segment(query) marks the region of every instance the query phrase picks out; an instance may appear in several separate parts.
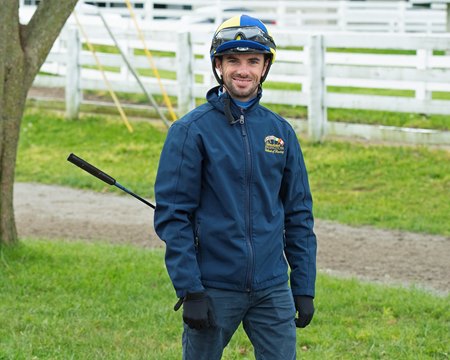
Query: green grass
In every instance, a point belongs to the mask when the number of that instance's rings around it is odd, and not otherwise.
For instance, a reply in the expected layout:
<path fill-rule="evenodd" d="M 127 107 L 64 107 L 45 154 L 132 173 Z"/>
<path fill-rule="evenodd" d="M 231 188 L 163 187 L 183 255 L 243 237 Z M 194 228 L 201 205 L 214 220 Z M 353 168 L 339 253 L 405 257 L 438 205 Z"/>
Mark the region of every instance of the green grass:
<path fill-rule="evenodd" d="M 450 185 L 450 151 L 422 147 L 368 146 L 358 143 L 328 141 L 322 144 L 309 143 L 302 138 L 301 142 L 307 165 L 314 198 L 314 209 L 316 217 L 354 225 L 372 225 L 378 227 L 446 235 L 450 236 L 450 203 L 447 198 Z M 154 181 L 160 154 L 166 134 L 165 128 L 157 128 L 147 121 L 133 122 L 134 132 L 130 134 L 118 117 L 87 116 L 78 121 L 68 121 L 49 112 L 28 110 L 22 123 L 16 172 L 16 181 L 56 184 L 99 191 L 121 191 L 98 180 L 66 161 L 67 156 L 73 152 L 117 179 L 120 183 L 144 197 L 152 199 Z"/>
<path fill-rule="evenodd" d="M 400 113 L 384 111 L 328 108 L 327 117 L 329 122 L 340 122 L 360 124 L 391 126 L 411 128 L 418 128 L 439 130 L 446 131 L 450 130 L 450 116 L 446 115 L 430 115 L 414 113 Z M 307 108 L 302 106 L 294 106 L 271 104 L 264 104 L 270 109 L 287 118 L 298 119 L 307 119 Z M 447 93 L 440 93 L 435 96 L 445 97 Z"/>
<path fill-rule="evenodd" d="M 350 109 L 328 109 L 328 117 L 330 121 L 363 124 L 391 126 L 413 128 L 418 128 L 440 130 L 446 131 L 450 130 L 450 116 L 446 115 L 432 115 L 409 113 L 398 113 L 386 111 L 354 110 Z"/>
<path fill-rule="evenodd" d="M 114 177 L 129 188 L 140 192 L 142 196 L 149 197 L 153 194 L 153 183 L 155 176 L 157 164 L 165 136 L 165 131 L 161 131 L 144 121 L 131 123 L 134 129 L 133 133 L 129 132 L 123 123 L 117 116 L 105 117 L 88 116 L 78 121 L 67 121 L 53 113 L 38 112 L 25 115 L 22 123 L 16 174 L 16 181 L 36 182 L 48 184 L 57 184 L 101 191 L 120 191 L 80 171 L 66 160 L 68 155 L 72 152 L 97 166 Z"/>
<path fill-rule="evenodd" d="M 177 317 L 169 307 L 175 298 L 163 265 L 161 251 L 153 251 L 127 247 L 117 247 L 98 244 L 55 242 L 35 242 L 23 241 L 18 248 L 6 249 L 2 254 L 0 289 L 2 325 L 0 329 L 0 359 L 138 359 L 151 358 L 150 353 L 158 359 L 173 358 L 179 348 L 178 340 Z"/>
<path fill-rule="evenodd" d="M 146 95 L 143 93 L 136 94 L 136 93 L 119 92 L 115 92 L 116 96 L 122 104 L 130 104 L 147 105 L 153 108 Z M 89 90 L 84 93 L 89 96 L 93 96 L 102 101 L 108 102 L 112 101 L 109 91 L 104 90 L 102 91 L 97 91 Z M 166 110 L 164 100 L 162 95 L 157 94 L 152 96 L 157 104 L 163 112 Z M 168 96 L 173 106 L 177 105 L 177 97 Z M 115 106 L 111 104 L 115 111 L 114 113 L 117 114 L 118 112 Z"/>
<path fill-rule="evenodd" d="M 168 360 L 181 358 L 181 312 L 172 311 L 176 298 L 164 266 L 163 250 L 80 242 L 48 241 L 24 239 L 18 247 L 0 249 L 0 317 L 2 321 L 0 328 L 0 359 L 155 359 Z M 450 297 L 439 297 L 413 289 L 394 288 L 359 283 L 355 280 L 336 279 L 321 273 L 317 281 L 316 313 L 312 323 L 307 329 L 298 330 L 298 354 L 304 359 L 448 359 L 450 346 L 448 334 L 450 321 Z M 251 346 L 241 327 L 226 350 L 224 359 L 254 359 Z"/>
<path fill-rule="evenodd" d="M 173 80 L 176 79 L 176 72 L 172 71 L 164 70 L 158 70 L 158 74 L 160 78 L 165 79 L 169 79 Z M 150 69 L 144 68 L 146 69 L 137 69 L 136 71 L 139 75 L 149 77 L 156 77 L 154 70 L 150 68 Z M 106 66 L 102 65 L 102 69 L 106 72 L 112 72 L 119 73 L 121 69 L 120 67 L 114 66 Z M 89 69 L 93 69 L 98 70 L 98 66 L 94 65 L 84 65 L 83 68 Z"/>
<path fill-rule="evenodd" d="M 332 52 L 342 53 L 375 54 L 380 54 L 403 55 L 409 55 L 413 56 L 416 54 L 416 50 L 407 50 L 385 49 L 381 49 L 361 48 L 327 48 L 327 51 Z"/>
<path fill-rule="evenodd" d="M 307 144 L 303 147 L 315 200 L 316 217 L 336 220 L 340 222 L 355 225 L 366 224 L 390 228 L 395 228 L 417 232 L 441 233 L 450 236 L 450 203 L 447 198 L 450 187 L 450 152 L 434 150 L 423 147 L 414 147 L 365 146 L 360 144 L 347 142 L 327 142 L 319 145 Z"/>

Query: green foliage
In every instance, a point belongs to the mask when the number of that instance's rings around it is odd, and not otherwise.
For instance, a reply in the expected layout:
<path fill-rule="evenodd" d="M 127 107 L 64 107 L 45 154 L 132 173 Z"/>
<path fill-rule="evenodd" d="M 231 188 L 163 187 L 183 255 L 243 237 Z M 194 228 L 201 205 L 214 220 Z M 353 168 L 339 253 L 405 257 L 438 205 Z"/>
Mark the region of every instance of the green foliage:
<path fill-rule="evenodd" d="M 436 150 L 419 147 L 369 146 L 359 143 L 328 141 L 323 144 L 313 144 L 301 141 L 309 173 L 315 204 L 316 217 L 354 225 L 366 224 L 386 228 L 450 235 L 450 203 L 447 198 L 450 185 L 450 153 L 445 150 Z M 66 161 L 67 156 L 73 152 L 117 179 L 120 183 L 144 197 L 149 198 L 153 196 L 153 186 L 161 149 L 166 135 L 165 129 L 156 127 L 149 121 L 133 122 L 134 132 L 130 134 L 118 117 L 87 116 L 78 121 L 68 121 L 52 113 L 28 111 L 23 120 L 16 172 L 16 180 L 24 182 L 35 182 L 63 185 L 99 191 L 121 191 L 98 180 Z"/>
<path fill-rule="evenodd" d="M 30 240 L 23 240 L 19 246 L 0 250 L 0 316 L 2 323 L 0 330 L 0 359 L 154 359 L 168 360 L 181 358 L 181 313 L 171 310 L 176 298 L 165 269 L 162 249 L 144 249 L 131 246 L 118 246 L 95 243 Z M 362 284 L 355 280 L 338 279 L 322 274 L 318 277 L 315 318 L 310 326 L 298 331 L 298 355 L 303 359 L 448 359 L 450 346 L 448 331 L 450 320 L 450 297 L 438 297 L 413 289 L 390 288 L 377 285 Z M 223 359 L 254 359 L 252 347 L 241 327 L 226 350 Z"/>

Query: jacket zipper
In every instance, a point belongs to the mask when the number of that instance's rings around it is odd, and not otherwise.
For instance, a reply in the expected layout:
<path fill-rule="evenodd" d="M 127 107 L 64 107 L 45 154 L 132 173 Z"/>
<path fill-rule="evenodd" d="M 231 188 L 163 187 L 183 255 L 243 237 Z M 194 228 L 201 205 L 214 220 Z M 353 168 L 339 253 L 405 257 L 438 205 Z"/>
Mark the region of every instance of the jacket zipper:
<path fill-rule="evenodd" d="M 194 244 L 195 251 L 198 255 L 200 242 L 199 239 L 199 233 L 197 229 L 195 233 Z"/>
<path fill-rule="evenodd" d="M 251 205 L 250 194 L 251 168 L 252 169 L 251 157 L 249 140 L 247 134 L 245 123 L 245 119 L 243 113 L 240 114 L 239 122 L 241 127 L 241 131 L 244 141 L 245 145 L 246 161 L 246 200 L 245 218 L 246 232 L 246 241 L 249 252 L 249 261 L 247 270 L 246 283 L 246 290 L 251 292 L 252 277 L 252 273 L 254 265 L 254 255 L 251 237 L 250 214 L 250 209 Z"/>

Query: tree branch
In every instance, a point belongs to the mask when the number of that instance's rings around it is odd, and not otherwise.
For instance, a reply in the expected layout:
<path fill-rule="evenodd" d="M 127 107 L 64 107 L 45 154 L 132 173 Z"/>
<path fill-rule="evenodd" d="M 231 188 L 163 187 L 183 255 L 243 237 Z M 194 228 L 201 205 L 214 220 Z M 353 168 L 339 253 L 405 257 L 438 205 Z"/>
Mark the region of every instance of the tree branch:
<path fill-rule="evenodd" d="M 0 68 L 0 76 L 1 86 L 0 97 L 1 101 L 0 106 L 2 109 L 5 105 L 3 96 L 5 91 L 6 82 L 10 80 L 11 69 L 20 64 L 20 59 L 22 53 L 18 39 L 18 18 L 19 0 L 2 2 L 2 9 L 0 12 Z"/>
<path fill-rule="evenodd" d="M 22 48 L 24 49 L 26 60 L 26 81 L 32 82 L 36 74 L 45 60 L 61 30 L 74 8 L 78 0 L 46 0 L 41 1 L 29 23 L 22 33 Z"/>

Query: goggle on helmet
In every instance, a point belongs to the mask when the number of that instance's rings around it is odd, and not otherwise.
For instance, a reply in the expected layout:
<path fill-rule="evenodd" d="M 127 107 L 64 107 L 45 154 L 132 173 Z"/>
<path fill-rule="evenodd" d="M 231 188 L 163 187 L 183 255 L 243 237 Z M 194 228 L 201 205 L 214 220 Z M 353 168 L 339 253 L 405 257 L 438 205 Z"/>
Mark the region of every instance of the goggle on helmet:
<path fill-rule="evenodd" d="M 214 57 L 232 53 L 238 54 L 241 53 L 255 53 L 268 54 L 270 58 L 269 68 L 267 70 L 265 75 L 261 80 L 261 84 L 269 71 L 270 65 L 274 62 L 276 54 L 276 45 L 273 39 L 269 33 L 265 25 L 258 19 L 245 15 L 233 17 L 222 24 L 216 31 L 213 37 L 210 52 L 210 56 L 212 63 L 213 73 L 220 84 L 222 79 L 216 73 Z"/>

